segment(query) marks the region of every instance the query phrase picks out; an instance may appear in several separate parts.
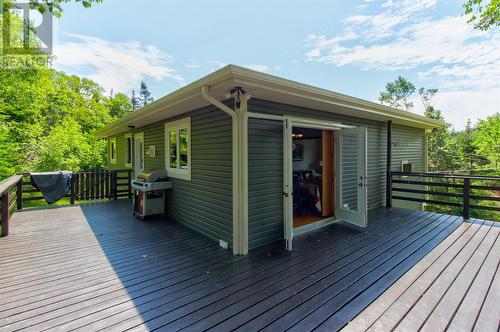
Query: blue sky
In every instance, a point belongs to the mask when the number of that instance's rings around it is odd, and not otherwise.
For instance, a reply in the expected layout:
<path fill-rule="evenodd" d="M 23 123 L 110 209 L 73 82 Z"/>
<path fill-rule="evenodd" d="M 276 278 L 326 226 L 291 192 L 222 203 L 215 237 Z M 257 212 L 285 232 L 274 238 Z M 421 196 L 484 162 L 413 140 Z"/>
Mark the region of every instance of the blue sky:
<path fill-rule="evenodd" d="M 55 66 L 69 73 L 87 76 L 97 81 L 107 89 L 129 93 L 132 88 L 138 88 L 140 80 L 145 80 L 154 96 L 158 98 L 223 66 L 231 63 L 376 102 L 386 83 L 401 74 L 419 87 L 437 87 L 441 91 L 434 101 L 455 128 L 461 129 L 469 117 L 474 122 L 500 110 L 500 37 L 498 28 L 485 33 L 472 30 L 461 15 L 461 1 L 414 0 L 302 1 L 263 0 L 245 1 L 158 1 L 106 0 L 88 10 L 76 4 L 66 5 L 63 17 L 56 22 Z M 415 99 L 415 112 L 422 112 L 419 100 Z"/>

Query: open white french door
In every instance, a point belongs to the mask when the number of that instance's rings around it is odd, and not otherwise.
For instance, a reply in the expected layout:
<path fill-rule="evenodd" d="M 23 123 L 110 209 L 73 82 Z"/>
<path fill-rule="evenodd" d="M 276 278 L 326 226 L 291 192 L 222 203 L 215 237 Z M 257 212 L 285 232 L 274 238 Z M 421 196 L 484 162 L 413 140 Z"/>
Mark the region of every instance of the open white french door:
<path fill-rule="evenodd" d="M 367 176 L 366 157 L 366 127 L 356 127 L 337 131 L 336 144 L 336 178 L 335 205 L 336 217 L 359 227 L 367 227 L 367 186 L 366 180 Z"/>
<path fill-rule="evenodd" d="M 135 153 L 134 158 L 134 167 L 135 175 L 137 176 L 141 173 L 144 168 L 144 134 L 142 133 L 136 133 L 134 136 L 134 149 Z"/>
<path fill-rule="evenodd" d="M 284 210 L 284 237 L 287 250 L 292 250 L 293 236 L 293 175 L 292 152 L 292 124 L 290 119 L 285 118 L 283 121 L 283 167 L 284 173 L 283 188 Z"/>

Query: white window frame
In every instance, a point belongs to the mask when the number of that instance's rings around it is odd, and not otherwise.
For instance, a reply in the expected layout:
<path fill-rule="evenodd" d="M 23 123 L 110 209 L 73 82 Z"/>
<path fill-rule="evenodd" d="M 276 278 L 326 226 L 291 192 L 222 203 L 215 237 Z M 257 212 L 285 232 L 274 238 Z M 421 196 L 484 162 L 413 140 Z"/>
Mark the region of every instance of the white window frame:
<path fill-rule="evenodd" d="M 164 131 L 165 139 L 165 167 L 167 171 L 167 175 L 170 177 L 186 180 L 191 180 L 191 118 L 187 117 L 182 119 L 165 123 Z M 180 129 L 187 129 L 187 169 L 181 169 L 180 164 L 179 133 L 178 135 Z M 169 132 L 172 130 L 176 130 L 177 134 L 177 157 L 177 168 L 170 168 L 170 137 Z"/>
<path fill-rule="evenodd" d="M 110 138 L 109 141 L 109 159 L 111 164 L 116 164 L 117 162 L 117 151 L 116 138 Z M 114 152 L 114 157 L 113 154 L 113 150 Z M 114 144 L 114 149 L 113 147 Z"/>
<path fill-rule="evenodd" d="M 125 145 L 126 143 L 125 150 L 125 167 L 128 168 L 132 168 L 132 165 L 134 156 L 133 151 L 134 141 L 131 134 L 130 133 L 125 135 Z M 128 149 L 128 143 L 130 138 L 130 152 Z M 130 163 L 127 163 L 127 160 L 130 160 Z"/>

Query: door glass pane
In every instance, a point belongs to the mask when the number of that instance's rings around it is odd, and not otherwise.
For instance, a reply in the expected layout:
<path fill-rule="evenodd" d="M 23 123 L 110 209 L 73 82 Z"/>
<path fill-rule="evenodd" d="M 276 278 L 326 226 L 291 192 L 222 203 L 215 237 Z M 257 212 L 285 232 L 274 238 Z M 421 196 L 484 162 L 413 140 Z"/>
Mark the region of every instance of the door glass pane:
<path fill-rule="evenodd" d="M 180 164 L 180 168 L 185 169 L 189 168 L 188 167 L 188 132 L 186 128 L 184 128 L 179 130 L 179 149 L 180 161 L 179 159 Z"/>
<path fill-rule="evenodd" d="M 177 134 L 175 130 L 171 130 L 170 132 L 169 130 L 169 146 L 170 164 L 170 168 L 177 168 Z"/>
<path fill-rule="evenodd" d="M 353 211 L 357 211 L 358 209 L 358 155 L 358 146 L 357 135 L 353 134 L 352 135 L 344 134 L 341 137 L 341 172 L 342 176 L 341 181 L 341 188 L 342 208 Z"/>

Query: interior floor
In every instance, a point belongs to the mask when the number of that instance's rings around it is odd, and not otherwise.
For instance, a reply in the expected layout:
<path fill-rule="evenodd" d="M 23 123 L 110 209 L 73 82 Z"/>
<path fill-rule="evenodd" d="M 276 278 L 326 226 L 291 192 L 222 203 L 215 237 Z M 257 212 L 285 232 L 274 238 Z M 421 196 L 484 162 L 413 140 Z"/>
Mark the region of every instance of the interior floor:
<path fill-rule="evenodd" d="M 321 220 L 325 218 L 324 217 L 318 216 L 302 216 L 304 217 L 298 216 L 294 216 L 293 221 L 293 227 L 296 228 L 313 223 Z"/>

